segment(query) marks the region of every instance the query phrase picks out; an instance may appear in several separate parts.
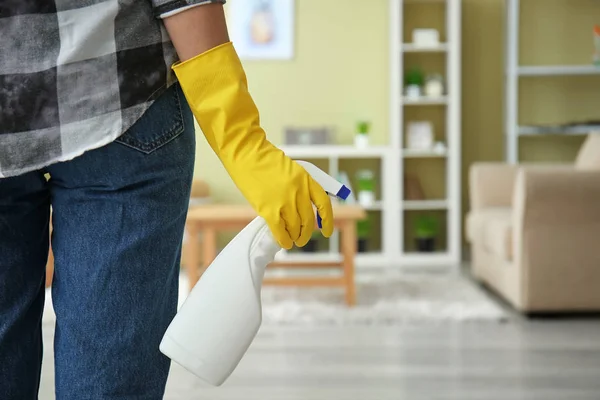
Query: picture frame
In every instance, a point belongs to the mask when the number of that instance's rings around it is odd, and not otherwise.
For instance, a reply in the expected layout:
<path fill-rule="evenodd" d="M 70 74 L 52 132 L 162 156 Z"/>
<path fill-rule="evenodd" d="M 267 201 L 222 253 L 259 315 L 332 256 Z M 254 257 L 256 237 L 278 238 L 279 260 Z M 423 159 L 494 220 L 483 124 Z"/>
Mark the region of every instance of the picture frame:
<path fill-rule="evenodd" d="M 241 60 L 289 60 L 294 57 L 295 45 L 295 0 L 244 0 L 231 2 L 228 11 L 228 24 L 230 28 L 231 39 Z"/>

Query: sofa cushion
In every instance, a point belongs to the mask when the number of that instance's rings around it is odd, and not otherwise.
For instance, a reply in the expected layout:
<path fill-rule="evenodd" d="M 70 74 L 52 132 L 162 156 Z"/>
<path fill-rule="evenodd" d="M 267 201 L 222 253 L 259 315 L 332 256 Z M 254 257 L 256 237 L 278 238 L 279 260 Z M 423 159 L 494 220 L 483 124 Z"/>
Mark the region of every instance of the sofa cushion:
<path fill-rule="evenodd" d="M 486 251 L 510 261 L 513 257 L 512 224 L 512 212 L 511 208 L 487 208 L 471 212 L 468 216 L 466 225 L 467 237 L 471 243 L 476 243 L 484 247 Z"/>
<path fill-rule="evenodd" d="M 588 135 L 588 136 L 581 148 L 576 159 L 575 164 L 576 169 L 587 170 L 600 170 L 600 134 L 596 133 Z"/>

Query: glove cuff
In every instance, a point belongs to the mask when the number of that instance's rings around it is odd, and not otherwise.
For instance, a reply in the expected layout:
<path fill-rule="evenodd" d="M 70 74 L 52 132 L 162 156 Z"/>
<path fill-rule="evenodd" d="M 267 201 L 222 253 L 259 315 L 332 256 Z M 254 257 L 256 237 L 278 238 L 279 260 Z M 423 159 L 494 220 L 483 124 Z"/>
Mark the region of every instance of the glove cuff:
<path fill-rule="evenodd" d="M 227 42 L 181 63 L 177 63 L 172 67 L 193 113 L 210 145 L 228 169 L 232 168 L 231 164 L 235 157 L 239 160 L 265 139 L 265 134 L 260 125 L 258 110 L 249 92 L 245 72 L 232 42 Z M 247 143 L 249 140 L 253 145 Z"/>

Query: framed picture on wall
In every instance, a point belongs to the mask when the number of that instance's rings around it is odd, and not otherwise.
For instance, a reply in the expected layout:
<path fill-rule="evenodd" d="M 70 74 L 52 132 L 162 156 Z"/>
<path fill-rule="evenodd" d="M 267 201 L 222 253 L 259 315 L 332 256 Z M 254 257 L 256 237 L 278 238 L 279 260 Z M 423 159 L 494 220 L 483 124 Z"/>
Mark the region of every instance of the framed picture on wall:
<path fill-rule="evenodd" d="M 292 59 L 294 55 L 295 23 L 295 0 L 240 0 L 229 2 L 228 23 L 231 33 L 231 39 L 241 59 L 258 60 L 278 59 L 283 60 Z"/>

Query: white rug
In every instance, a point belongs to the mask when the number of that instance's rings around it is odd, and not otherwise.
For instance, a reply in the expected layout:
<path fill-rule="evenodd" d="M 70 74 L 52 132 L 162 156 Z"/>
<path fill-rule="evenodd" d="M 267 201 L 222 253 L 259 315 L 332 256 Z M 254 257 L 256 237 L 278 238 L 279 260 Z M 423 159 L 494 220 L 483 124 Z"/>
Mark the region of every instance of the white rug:
<path fill-rule="evenodd" d="M 443 322 L 495 321 L 500 322 L 506 320 L 509 315 L 487 293 L 467 279 L 459 275 L 451 274 L 387 274 L 377 277 L 363 278 L 357 281 L 358 304 L 350 309 L 344 302 L 344 293 L 342 289 L 316 288 L 264 287 L 262 292 L 263 302 L 263 325 L 290 325 L 311 326 L 336 325 L 340 326 L 353 325 L 393 325 L 410 323 Z M 47 292 L 44 322 L 53 322 L 55 318 L 52 308 L 49 290 Z M 180 290 L 179 303 L 181 306 L 187 295 L 187 279 L 183 274 L 180 279 Z"/>
<path fill-rule="evenodd" d="M 436 322 L 505 321 L 508 315 L 498 304 L 481 289 L 468 280 L 460 276 L 452 275 L 418 274 L 395 274 L 397 275 L 365 279 L 357 282 L 357 305 L 351 308 L 345 306 L 343 289 L 313 288 L 290 288 L 268 287 L 263 290 L 263 316 L 264 324 L 291 325 L 336 325 L 340 326 L 361 325 L 394 325 L 410 323 Z"/>

